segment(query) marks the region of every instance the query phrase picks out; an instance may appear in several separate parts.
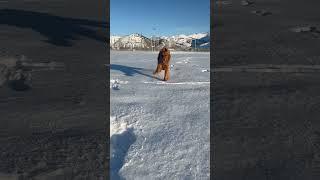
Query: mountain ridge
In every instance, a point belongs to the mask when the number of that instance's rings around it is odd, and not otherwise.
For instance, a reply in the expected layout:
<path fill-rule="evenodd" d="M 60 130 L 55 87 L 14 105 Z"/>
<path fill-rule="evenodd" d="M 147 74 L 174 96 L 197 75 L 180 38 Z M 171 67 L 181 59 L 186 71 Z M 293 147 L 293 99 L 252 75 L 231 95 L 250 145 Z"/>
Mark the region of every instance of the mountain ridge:
<path fill-rule="evenodd" d="M 111 49 L 143 49 L 147 50 L 153 48 L 158 49 L 164 46 L 166 46 L 171 49 L 176 50 L 190 50 L 195 48 L 200 49 L 210 49 L 210 32 L 205 32 L 203 33 L 195 33 L 187 35 L 181 34 L 170 36 L 157 36 L 147 37 L 141 34 L 137 33 L 133 33 L 125 36 L 113 35 L 110 36 L 110 45 Z"/>

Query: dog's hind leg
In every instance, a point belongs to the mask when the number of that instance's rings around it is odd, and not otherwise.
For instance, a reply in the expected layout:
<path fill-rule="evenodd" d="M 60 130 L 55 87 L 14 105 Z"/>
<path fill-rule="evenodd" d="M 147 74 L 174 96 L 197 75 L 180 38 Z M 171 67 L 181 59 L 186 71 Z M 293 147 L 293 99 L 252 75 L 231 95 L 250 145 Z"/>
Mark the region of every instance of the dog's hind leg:
<path fill-rule="evenodd" d="M 155 75 L 161 72 L 162 68 L 162 65 L 160 64 L 158 64 L 156 69 L 153 74 L 154 75 Z"/>

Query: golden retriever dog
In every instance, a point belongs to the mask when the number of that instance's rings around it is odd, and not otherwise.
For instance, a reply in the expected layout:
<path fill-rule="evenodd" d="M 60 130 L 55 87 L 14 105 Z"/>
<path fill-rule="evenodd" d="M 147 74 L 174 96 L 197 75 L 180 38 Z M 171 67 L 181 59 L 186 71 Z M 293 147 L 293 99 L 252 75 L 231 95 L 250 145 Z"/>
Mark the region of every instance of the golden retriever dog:
<path fill-rule="evenodd" d="M 170 67 L 170 63 L 169 65 L 171 57 L 170 52 L 168 49 L 168 48 L 165 47 L 161 49 L 158 55 L 158 64 L 156 69 L 153 74 L 155 75 L 159 73 L 163 70 L 165 71 L 164 80 L 165 81 L 169 80 L 170 78 L 170 71 L 169 73 Z"/>

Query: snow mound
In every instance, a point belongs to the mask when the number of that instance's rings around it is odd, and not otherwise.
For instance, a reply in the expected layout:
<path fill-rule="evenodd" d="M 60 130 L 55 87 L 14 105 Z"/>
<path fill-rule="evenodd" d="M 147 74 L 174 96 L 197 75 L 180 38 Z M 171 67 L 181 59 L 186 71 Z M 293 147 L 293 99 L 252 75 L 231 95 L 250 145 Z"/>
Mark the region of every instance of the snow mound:
<path fill-rule="evenodd" d="M 120 84 L 126 84 L 129 82 L 127 81 L 121 81 L 117 79 L 116 80 L 112 79 L 110 81 L 110 88 L 114 89 L 115 90 L 120 90 Z"/>
<path fill-rule="evenodd" d="M 110 137 L 115 134 L 120 134 L 127 130 L 128 126 L 126 122 L 119 122 L 116 120 L 117 118 L 113 116 L 111 116 L 110 119 Z"/>

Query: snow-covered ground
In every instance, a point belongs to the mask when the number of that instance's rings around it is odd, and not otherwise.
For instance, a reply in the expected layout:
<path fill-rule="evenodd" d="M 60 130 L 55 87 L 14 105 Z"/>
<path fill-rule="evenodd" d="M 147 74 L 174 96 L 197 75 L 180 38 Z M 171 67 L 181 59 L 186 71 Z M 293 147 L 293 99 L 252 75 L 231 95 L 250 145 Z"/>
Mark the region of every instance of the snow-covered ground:
<path fill-rule="evenodd" d="M 162 179 L 169 180 L 194 179 L 198 180 L 209 179 L 210 139 L 209 97 L 210 77 L 209 64 L 210 62 L 209 53 L 203 52 L 172 52 L 171 69 L 171 79 L 166 82 L 152 78 L 152 73 L 156 67 L 157 52 L 121 51 L 111 51 L 111 75 L 110 80 L 111 102 L 110 132 L 111 152 L 111 179 L 144 180 Z M 163 78 L 163 73 L 157 77 Z"/>

